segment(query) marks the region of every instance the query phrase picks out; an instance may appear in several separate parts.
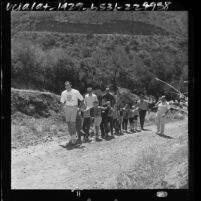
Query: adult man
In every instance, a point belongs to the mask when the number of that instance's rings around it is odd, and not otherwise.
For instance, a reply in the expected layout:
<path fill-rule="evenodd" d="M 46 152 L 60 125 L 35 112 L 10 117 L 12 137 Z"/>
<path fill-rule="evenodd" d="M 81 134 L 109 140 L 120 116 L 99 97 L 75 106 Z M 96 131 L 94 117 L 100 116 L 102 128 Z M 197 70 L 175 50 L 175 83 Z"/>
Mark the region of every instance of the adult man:
<path fill-rule="evenodd" d="M 165 96 L 162 96 L 161 99 L 162 100 L 158 102 L 156 106 L 158 107 L 156 115 L 156 116 L 157 132 L 155 133 L 159 134 L 164 135 L 165 123 L 166 118 L 165 120 L 165 118 L 167 114 L 169 109 L 169 105 L 166 100 Z"/>
<path fill-rule="evenodd" d="M 140 122 L 141 130 L 144 130 L 144 124 L 146 113 L 149 108 L 148 105 L 148 103 L 145 99 L 144 101 L 144 96 L 142 95 L 141 94 L 140 99 L 137 104 L 138 108 L 139 108 L 139 112 Z"/>
<path fill-rule="evenodd" d="M 71 84 L 68 80 L 67 82 L 66 80 L 65 85 L 66 90 L 63 91 L 61 95 L 61 99 L 60 101 L 65 111 L 66 122 L 67 122 L 68 127 L 68 131 L 70 135 L 71 139 L 70 137 L 69 145 L 71 144 L 75 144 L 76 142 L 76 120 L 78 108 L 78 100 L 80 100 L 82 105 L 84 99 L 83 97 L 78 90 L 71 88 L 72 85 Z"/>
<path fill-rule="evenodd" d="M 107 101 L 110 101 L 111 106 L 113 107 L 116 101 L 115 96 L 113 96 L 110 92 L 110 91 L 109 87 L 106 88 L 106 92 L 102 97 L 102 105 L 106 104 Z"/>
<path fill-rule="evenodd" d="M 102 115 L 102 121 L 100 126 L 101 130 L 101 134 L 102 138 L 103 138 L 107 139 L 108 137 L 108 132 L 110 131 L 112 137 L 114 137 L 113 132 L 113 107 L 112 109 L 110 101 L 108 101 L 104 104 L 103 108 L 105 109 L 103 110 L 102 111 L 101 117 Z"/>
<path fill-rule="evenodd" d="M 86 105 L 88 108 L 92 108 L 94 105 L 92 104 L 96 101 L 98 101 L 98 100 L 97 96 L 93 93 L 92 94 L 92 89 L 90 86 L 88 89 L 87 87 L 87 92 L 88 92 L 85 96 L 84 98 Z"/>

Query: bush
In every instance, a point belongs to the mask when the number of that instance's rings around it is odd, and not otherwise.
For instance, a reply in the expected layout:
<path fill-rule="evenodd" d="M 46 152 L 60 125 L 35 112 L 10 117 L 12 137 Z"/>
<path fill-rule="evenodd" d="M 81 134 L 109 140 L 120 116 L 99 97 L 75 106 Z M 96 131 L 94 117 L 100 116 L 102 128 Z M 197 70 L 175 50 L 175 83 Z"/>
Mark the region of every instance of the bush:
<path fill-rule="evenodd" d="M 75 88 L 84 91 L 87 85 L 91 85 L 93 88 L 100 89 L 105 88 L 108 84 L 115 88 L 118 86 L 127 88 L 135 94 L 146 92 L 155 96 L 159 96 L 166 91 L 163 84 L 155 81 L 154 77 L 158 77 L 163 80 L 176 86 L 177 88 L 182 89 L 182 80 L 186 79 L 187 65 L 187 55 L 184 48 L 180 49 L 174 54 L 162 45 L 167 43 L 168 39 L 171 39 L 171 47 L 179 48 L 180 39 L 170 37 L 172 36 L 164 37 L 142 36 L 121 36 L 115 35 L 111 36 L 95 35 L 91 38 L 86 39 L 86 35 L 77 35 L 49 33 L 20 33 L 12 39 L 11 45 L 12 58 L 11 73 L 12 81 L 11 83 L 13 87 L 32 88 L 43 90 L 47 90 L 55 93 L 60 94 L 63 89 L 63 85 L 66 80 L 70 80 Z M 153 43 L 158 43 L 157 51 L 152 51 Z M 48 45 L 48 49 L 43 47 L 42 43 Z M 136 43 L 138 48 L 136 49 Z"/>

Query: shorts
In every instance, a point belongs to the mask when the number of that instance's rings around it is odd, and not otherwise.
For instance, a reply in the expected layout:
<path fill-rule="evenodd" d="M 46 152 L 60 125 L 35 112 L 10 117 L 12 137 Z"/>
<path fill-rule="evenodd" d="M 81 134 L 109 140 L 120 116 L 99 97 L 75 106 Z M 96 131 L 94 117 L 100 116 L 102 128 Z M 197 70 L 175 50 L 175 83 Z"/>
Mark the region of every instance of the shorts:
<path fill-rule="evenodd" d="M 129 123 L 134 123 L 134 118 L 129 118 Z"/>
<path fill-rule="evenodd" d="M 136 114 L 133 119 L 134 119 L 135 122 L 138 118 L 138 116 Z"/>
<path fill-rule="evenodd" d="M 67 106 L 66 104 L 65 109 L 65 114 L 66 122 L 76 122 L 77 112 L 77 106 Z"/>
<path fill-rule="evenodd" d="M 94 120 L 94 126 L 100 126 L 102 119 L 102 117 L 95 117 Z"/>

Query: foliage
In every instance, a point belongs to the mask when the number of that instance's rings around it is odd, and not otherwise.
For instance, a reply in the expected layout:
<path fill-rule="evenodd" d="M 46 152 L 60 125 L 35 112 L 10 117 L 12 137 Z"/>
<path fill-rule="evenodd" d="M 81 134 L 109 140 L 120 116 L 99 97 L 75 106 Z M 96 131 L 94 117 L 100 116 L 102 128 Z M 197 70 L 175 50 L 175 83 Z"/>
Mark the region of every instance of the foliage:
<path fill-rule="evenodd" d="M 137 94 L 144 93 L 151 94 L 158 97 L 164 93 L 172 98 L 176 96 L 171 89 L 156 81 L 155 76 L 171 84 L 182 91 L 186 90 L 182 82 L 188 78 L 188 68 L 187 53 L 183 47 L 185 40 L 177 37 L 149 36 L 132 36 L 110 35 L 106 36 L 102 35 L 95 35 L 91 38 L 87 39 L 87 35 L 73 35 L 53 33 L 22 33 L 17 34 L 11 41 L 12 64 L 11 69 L 12 87 L 45 90 L 60 94 L 63 89 L 65 80 L 70 80 L 75 88 L 78 88 L 82 93 L 86 93 L 86 87 L 91 86 L 95 89 L 99 89 L 103 90 L 108 85 L 116 92 L 118 87 L 128 88 L 133 93 Z"/>

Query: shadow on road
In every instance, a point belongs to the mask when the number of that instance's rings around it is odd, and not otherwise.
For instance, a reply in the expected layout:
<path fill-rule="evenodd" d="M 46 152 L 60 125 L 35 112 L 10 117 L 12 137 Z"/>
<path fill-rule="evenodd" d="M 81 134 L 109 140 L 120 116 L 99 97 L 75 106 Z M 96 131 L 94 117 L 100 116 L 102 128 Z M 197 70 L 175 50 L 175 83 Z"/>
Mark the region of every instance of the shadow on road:
<path fill-rule="evenodd" d="M 107 141 L 109 141 L 113 139 L 115 138 L 112 136 L 108 136 L 104 139 Z"/>
<path fill-rule="evenodd" d="M 144 129 L 141 131 L 153 131 L 149 129 L 148 129 Z"/>
<path fill-rule="evenodd" d="M 157 134 L 158 136 L 169 139 L 175 139 L 173 137 L 166 135 Z"/>
<path fill-rule="evenodd" d="M 121 136 L 125 134 L 122 132 L 118 133 L 115 133 L 116 136 Z"/>
<path fill-rule="evenodd" d="M 81 149 L 85 148 L 85 146 L 78 144 L 74 145 L 70 145 L 68 144 L 66 145 L 58 145 L 61 146 L 63 148 L 67 149 L 68 150 L 77 149 Z"/>

